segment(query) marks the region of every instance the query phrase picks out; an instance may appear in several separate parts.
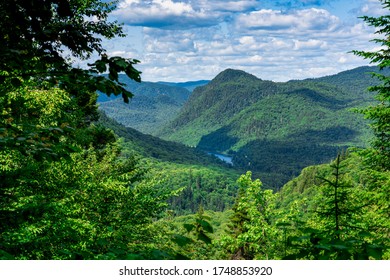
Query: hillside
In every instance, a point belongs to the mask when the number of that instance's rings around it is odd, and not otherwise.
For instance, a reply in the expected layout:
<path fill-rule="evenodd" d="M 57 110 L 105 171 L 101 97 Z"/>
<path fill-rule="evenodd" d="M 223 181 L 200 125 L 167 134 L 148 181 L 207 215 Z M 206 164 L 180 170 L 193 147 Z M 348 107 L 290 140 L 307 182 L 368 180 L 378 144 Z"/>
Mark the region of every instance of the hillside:
<path fill-rule="evenodd" d="M 153 136 L 144 134 L 134 129 L 122 125 L 110 118 L 102 112 L 100 118 L 99 123 L 105 127 L 112 129 L 122 140 L 121 144 L 123 156 L 129 156 L 135 154 L 142 158 L 149 169 L 150 176 L 154 176 L 161 179 L 161 187 L 165 187 L 174 190 L 178 188 L 186 187 L 181 195 L 170 200 L 171 209 L 175 210 L 175 214 L 193 213 L 197 211 L 201 204 L 207 209 L 218 211 L 223 211 L 232 207 L 237 190 L 236 183 L 235 183 L 240 174 L 230 166 L 217 158 L 197 149 L 188 147 L 182 144 L 163 140 Z"/>
<path fill-rule="evenodd" d="M 376 70 L 371 67 L 361 67 L 353 70 L 342 72 L 336 75 L 315 79 L 278 83 L 262 80 L 243 71 L 228 69 L 216 76 L 208 85 L 195 89 L 178 116 L 158 134 L 165 139 L 179 142 L 208 151 L 233 155 L 233 163 L 244 170 L 250 169 L 265 182 L 268 187 L 278 188 L 297 174 L 306 166 L 331 161 L 336 155 L 338 150 L 353 146 L 365 146 L 371 137 L 369 129 L 363 117 L 351 111 L 352 108 L 365 106 L 374 99 L 365 91 L 367 87 L 377 82 L 368 72 Z"/>
<path fill-rule="evenodd" d="M 160 84 L 161 83 L 144 82 L 138 83 L 131 80 L 122 74 L 120 79 L 134 95 L 129 104 L 124 103 L 121 98 L 110 98 L 105 95 L 100 95 L 98 99 L 100 109 L 104 111 L 109 116 L 127 127 L 131 127 L 148 134 L 153 134 L 165 124 L 174 118 L 190 95 L 192 93 L 184 87 Z"/>

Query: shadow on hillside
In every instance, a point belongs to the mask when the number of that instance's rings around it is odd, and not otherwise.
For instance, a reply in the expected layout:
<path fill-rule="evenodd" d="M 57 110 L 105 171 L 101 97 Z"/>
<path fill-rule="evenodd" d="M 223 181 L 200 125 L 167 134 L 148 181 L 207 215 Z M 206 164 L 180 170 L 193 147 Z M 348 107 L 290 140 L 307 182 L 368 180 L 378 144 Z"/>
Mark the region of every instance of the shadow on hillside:
<path fill-rule="evenodd" d="M 230 126 L 225 126 L 209 134 L 202 137 L 197 147 L 199 149 L 211 152 L 217 152 L 215 153 L 222 152 L 228 150 L 240 140 L 236 137 L 233 137 L 229 135 L 231 128 Z"/>
<path fill-rule="evenodd" d="M 286 94 L 290 95 L 294 95 L 293 94 L 302 96 L 304 99 L 308 99 L 313 102 L 318 103 L 319 103 L 323 106 L 330 109 L 339 109 L 345 107 L 347 103 L 352 101 L 350 100 L 337 100 L 337 99 L 325 96 L 319 92 L 311 89 L 306 88 L 302 88 L 300 89 L 286 92 Z"/>
<path fill-rule="evenodd" d="M 300 174 L 301 170 L 307 166 L 326 163 L 334 159 L 337 155 L 337 153 L 347 149 L 348 147 L 344 145 L 337 146 L 337 144 L 351 140 L 355 137 L 356 132 L 347 128 L 338 126 L 321 131 L 308 130 L 301 133 L 292 135 L 288 137 L 289 141 L 256 140 L 248 143 L 234 155 L 233 160 L 234 166 L 243 170 L 251 170 L 255 176 L 259 177 L 267 188 L 278 189 L 284 184 L 293 178 Z"/>
<path fill-rule="evenodd" d="M 288 139 L 295 139 L 298 141 L 302 141 L 314 143 L 327 143 L 336 144 L 351 141 L 358 135 L 357 131 L 344 126 L 334 126 L 336 127 L 331 127 L 321 131 L 309 129 L 301 132 L 289 135 Z"/>

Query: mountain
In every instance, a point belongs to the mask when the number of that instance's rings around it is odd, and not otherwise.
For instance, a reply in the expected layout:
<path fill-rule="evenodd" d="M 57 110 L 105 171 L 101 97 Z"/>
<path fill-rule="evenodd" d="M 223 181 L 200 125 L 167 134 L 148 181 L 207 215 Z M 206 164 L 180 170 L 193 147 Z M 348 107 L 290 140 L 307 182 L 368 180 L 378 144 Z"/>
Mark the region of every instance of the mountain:
<path fill-rule="evenodd" d="M 160 84 L 177 87 L 181 87 L 186 89 L 190 91 L 191 92 L 197 87 L 206 85 L 207 84 L 211 81 L 208 80 L 198 80 L 200 81 L 196 81 L 178 82 L 179 83 L 171 82 L 166 82 L 160 81 L 156 83 Z"/>
<path fill-rule="evenodd" d="M 223 153 L 232 155 L 234 165 L 244 170 L 249 169 L 262 179 L 268 187 L 278 188 L 301 171 L 304 167 L 329 161 L 335 157 L 338 151 L 353 146 L 366 146 L 371 136 L 367 123 L 362 116 L 351 111 L 352 108 L 367 106 L 373 99 L 365 88 L 378 83 L 368 72 L 377 71 L 375 67 L 361 67 L 334 75 L 320 78 L 280 83 L 262 80 L 243 71 L 228 69 L 220 73 L 207 85 L 196 88 L 177 117 L 157 134 L 165 139 L 179 142 L 211 152 Z"/>
<path fill-rule="evenodd" d="M 153 134 L 165 124 L 171 120 L 176 116 L 183 105 L 189 97 L 191 92 L 183 87 L 164 85 L 159 83 L 145 82 L 138 83 L 128 78 L 124 75 L 120 75 L 120 81 L 126 84 L 126 86 L 134 95 L 129 104 L 125 104 L 121 98 L 113 97 L 112 98 L 101 94 L 98 98 L 99 107 L 109 116 L 126 126 L 134 128 L 144 133 Z"/>

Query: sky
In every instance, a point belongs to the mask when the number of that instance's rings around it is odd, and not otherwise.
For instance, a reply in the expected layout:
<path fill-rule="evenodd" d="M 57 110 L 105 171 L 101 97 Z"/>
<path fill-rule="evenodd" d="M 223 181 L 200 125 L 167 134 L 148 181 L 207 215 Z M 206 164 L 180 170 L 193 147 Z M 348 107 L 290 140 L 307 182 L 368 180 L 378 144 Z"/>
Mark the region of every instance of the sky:
<path fill-rule="evenodd" d="M 311 78 L 334 74 L 363 65 L 369 65 L 368 61 L 349 53 L 353 50 L 375 51 L 379 46 L 369 41 L 376 37 L 374 28 L 368 26 L 359 16 L 379 16 L 388 12 L 382 8 L 379 0 L 208 0 L 119 0 L 117 7 L 111 14 L 110 19 L 122 23 L 127 37 L 102 41 L 109 56 L 119 56 L 138 59 L 141 63 L 136 68 L 142 71 L 142 81 L 161 81 L 180 82 L 206 79 L 210 80 L 227 68 L 243 70 L 265 80 L 281 82 L 296 79 Z"/>

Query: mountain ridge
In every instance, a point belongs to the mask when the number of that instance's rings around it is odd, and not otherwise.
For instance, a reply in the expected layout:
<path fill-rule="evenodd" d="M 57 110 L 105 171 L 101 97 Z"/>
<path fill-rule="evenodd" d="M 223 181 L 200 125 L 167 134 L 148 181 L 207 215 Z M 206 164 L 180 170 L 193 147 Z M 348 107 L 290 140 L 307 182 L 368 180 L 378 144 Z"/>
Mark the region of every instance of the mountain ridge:
<path fill-rule="evenodd" d="M 367 145 L 372 134 L 362 116 L 352 112 L 351 108 L 364 107 L 375 100 L 367 91 L 367 87 L 378 82 L 367 73 L 378 69 L 374 67 L 359 67 L 338 74 L 314 79 L 294 80 L 283 83 L 263 80 L 241 70 L 227 69 L 219 74 L 205 86 L 196 88 L 175 119 L 161 130 L 157 135 L 165 139 L 179 142 L 208 151 L 228 154 L 232 155 L 234 164 L 244 169 L 251 169 L 259 175 L 270 177 L 273 171 L 278 180 L 265 180 L 273 187 L 279 186 L 298 174 L 300 170 L 306 166 L 326 162 L 334 158 L 338 152 L 352 146 L 362 147 Z"/>
<path fill-rule="evenodd" d="M 124 75 L 120 75 L 120 81 L 126 84 L 127 89 L 131 91 L 134 95 L 129 104 L 123 103 L 122 98 L 110 98 L 104 95 L 99 95 L 98 99 L 99 107 L 109 116 L 125 126 L 134 128 L 144 133 L 152 134 L 164 124 L 174 118 L 191 94 L 189 90 L 183 87 L 177 87 L 151 82 L 144 82 L 138 83 L 130 79 Z"/>

